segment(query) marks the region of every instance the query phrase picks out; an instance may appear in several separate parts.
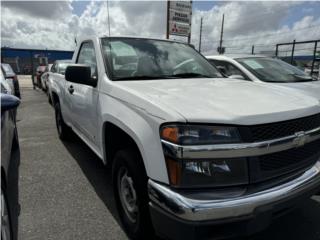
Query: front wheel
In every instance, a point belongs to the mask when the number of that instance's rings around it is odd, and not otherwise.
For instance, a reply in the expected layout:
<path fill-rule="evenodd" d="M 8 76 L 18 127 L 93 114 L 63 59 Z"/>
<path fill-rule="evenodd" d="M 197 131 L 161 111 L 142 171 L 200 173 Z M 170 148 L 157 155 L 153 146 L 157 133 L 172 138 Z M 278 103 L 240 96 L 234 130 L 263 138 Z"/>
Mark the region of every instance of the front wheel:
<path fill-rule="evenodd" d="M 151 222 L 148 203 L 147 182 L 147 178 L 140 155 L 134 149 L 127 149 L 125 150 L 121 150 L 116 153 L 112 170 L 113 188 L 118 211 L 123 227 L 130 239 L 152 239 L 153 235 L 153 230 Z"/>
<path fill-rule="evenodd" d="M 70 138 L 71 130 L 65 123 L 62 116 L 61 111 L 60 103 L 58 101 L 55 105 L 55 113 L 56 125 L 59 137 L 62 140 L 68 140 Z"/>
<path fill-rule="evenodd" d="M 49 91 L 47 91 L 48 101 L 49 104 L 52 105 L 52 101 Z"/>

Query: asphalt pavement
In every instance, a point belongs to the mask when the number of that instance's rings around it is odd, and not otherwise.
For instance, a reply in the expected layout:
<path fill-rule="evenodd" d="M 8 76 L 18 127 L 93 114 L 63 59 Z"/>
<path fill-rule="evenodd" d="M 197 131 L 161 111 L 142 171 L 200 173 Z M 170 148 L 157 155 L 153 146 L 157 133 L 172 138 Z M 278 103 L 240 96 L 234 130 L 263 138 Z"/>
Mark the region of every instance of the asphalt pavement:
<path fill-rule="evenodd" d="M 47 96 L 39 89 L 33 90 L 30 77 L 19 77 L 22 95 L 22 101 L 18 111 L 17 121 L 21 152 L 19 192 L 19 198 L 21 209 L 19 220 L 19 240 L 98 240 L 127 239 L 118 222 L 111 185 L 111 177 L 110 170 L 106 169 L 96 155 L 79 139 L 75 137 L 74 141 L 64 143 L 59 140 L 56 129 L 53 109 L 47 100 Z M 277 219 L 267 230 L 248 239 L 254 240 L 282 240 L 286 239 L 295 240 L 320 240 L 320 197 L 314 197 L 290 213 Z"/>
<path fill-rule="evenodd" d="M 64 143 L 59 140 L 56 129 L 53 109 L 47 100 L 47 96 L 39 89 L 33 90 L 27 79 L 21 84 L 22 96 L 22 102 L 18 111 L 18 130 L 21 152 L 19 195 L 21 210 L 19 221 L 19 240 L 82 240 L 128 239 L 115 219 L 116 214 L 111 185 L 111 180 L 109 171 L 96 156 L 82 141 L 77 138 L 72 142 Z"/>

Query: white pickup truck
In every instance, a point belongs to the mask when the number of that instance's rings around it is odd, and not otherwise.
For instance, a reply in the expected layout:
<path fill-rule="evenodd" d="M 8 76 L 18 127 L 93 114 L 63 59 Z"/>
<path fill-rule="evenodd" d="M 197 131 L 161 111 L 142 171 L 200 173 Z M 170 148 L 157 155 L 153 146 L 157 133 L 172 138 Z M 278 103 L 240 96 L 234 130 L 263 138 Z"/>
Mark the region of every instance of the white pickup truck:
<path fill-rule="evenodd" d="M 304 199 L 313 195 L 320 188 L 320 103 L 318 99 L 306 96 L 296 90 L 225 78 L 201 55 L 187 44 L 163 40 L 121 37 L 88 37 L 80 43 L 73 56 L 73 62 L 66 70 L 65 79 L 56 79 L 51 88 L 59 137 L 63 140 L 68 139 L 71 128 L 106 164 L 112 166 L 114 194 L 122 224 L 129 237 L 133 239 L 149 239 L 155 233 L 162 237 L 172 239 L 204 239 L 237 236 L 262 230 L 276 217 L 290 209 Z"/>

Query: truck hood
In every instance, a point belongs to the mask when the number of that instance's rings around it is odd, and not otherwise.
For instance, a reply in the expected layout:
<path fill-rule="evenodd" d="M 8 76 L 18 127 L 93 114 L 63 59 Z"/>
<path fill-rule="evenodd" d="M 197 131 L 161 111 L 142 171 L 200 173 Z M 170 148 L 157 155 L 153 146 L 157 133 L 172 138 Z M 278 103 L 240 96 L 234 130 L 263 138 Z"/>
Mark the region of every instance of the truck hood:
<path fill-rule="evenodd" d="M 312 96 L 318 99 L 320 99 L 320 81 L 310 81 L 312 82 L 307 82 L 289 83 L 284 83 L 280 85 L 285 86 L 287 87 L 304 91 L 304 93 L 310 96 Z"/>
<path fill-rule="evenodd" d="M 195 78 L 197 79 L 176 79 L 160 80 L 138 81 L 127 81 L 117 82 L 122 89 L 128 91 L 132 94 L 151 102 L 156 103 L 166 109 L 174 110 L 185 118 L 187 122 L 214 123 L 248 125 L 282 121 L 312 115 L 320 112 L 320 103 L 318 99 L 306 95 L 299 91 L 285 87 L 248 82 L 241 80 Z M 139 105 L 139 100 L 133 104 Z M 154 109 L 147 109 L 150 113 Z"/>

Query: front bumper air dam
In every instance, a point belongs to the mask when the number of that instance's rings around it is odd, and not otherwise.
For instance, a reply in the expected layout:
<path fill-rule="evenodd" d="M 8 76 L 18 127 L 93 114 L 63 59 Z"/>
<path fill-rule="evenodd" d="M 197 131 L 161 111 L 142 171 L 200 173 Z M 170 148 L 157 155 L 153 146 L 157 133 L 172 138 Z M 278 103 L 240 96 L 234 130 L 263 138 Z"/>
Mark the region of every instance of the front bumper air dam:
<path fill-rule="evenodd" d="M 185 195 L 152 180 L 148 180 L 149 203 L 152 220 L 157 234 L 172 239 L 206 239 L 226 237 L 245 234 L 250 234 L 262 230 L 268 226 L 272 218 L 276 214 L 284 212 L 301 201 L 311 196 L 320 189 L 320 160 L 313 167 L 307 170 L 300 176 L 288 182 L 266 190 L 249 194 L 245 193 L 236 197 L 229 197 L 213 199 L 198 199 L 191 194 Z M 243 226 L 245 222 L 246 227 Z"/>

